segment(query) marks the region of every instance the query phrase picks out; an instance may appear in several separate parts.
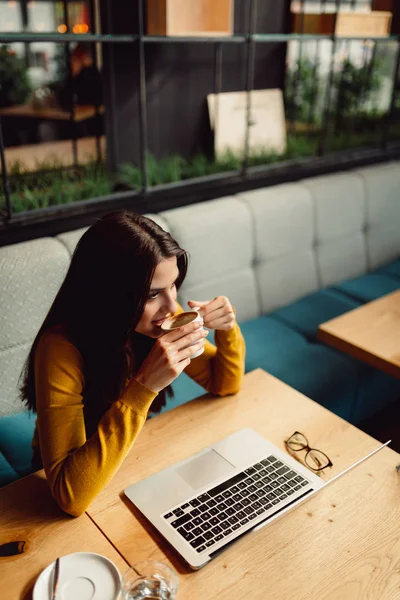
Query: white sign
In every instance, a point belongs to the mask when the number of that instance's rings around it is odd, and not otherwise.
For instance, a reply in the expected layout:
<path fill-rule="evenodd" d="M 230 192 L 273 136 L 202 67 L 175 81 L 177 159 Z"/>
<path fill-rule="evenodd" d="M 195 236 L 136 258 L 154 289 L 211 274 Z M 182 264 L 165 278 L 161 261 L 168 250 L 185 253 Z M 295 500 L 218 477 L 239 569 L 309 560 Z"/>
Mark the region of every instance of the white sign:
<path fill-rule="evenodd" d="M 284 105 L 282 90 L 278 89 L 271 89 L 267 90 L 253 90 L 249 92 L 251 108 L 250 113 L 249 142 L 249 154 L 268 152 L 282 154 L 286 151 L 286 129 Z M 245 142 L 247 123 L 247 92 L 231 92 L 216 95 L 212 94 L 207 96 L 211 127 L 214 131 L 215 155 L 219 157 L 229 152 L 236 154 L 243 155 L 245 147 Z"/>

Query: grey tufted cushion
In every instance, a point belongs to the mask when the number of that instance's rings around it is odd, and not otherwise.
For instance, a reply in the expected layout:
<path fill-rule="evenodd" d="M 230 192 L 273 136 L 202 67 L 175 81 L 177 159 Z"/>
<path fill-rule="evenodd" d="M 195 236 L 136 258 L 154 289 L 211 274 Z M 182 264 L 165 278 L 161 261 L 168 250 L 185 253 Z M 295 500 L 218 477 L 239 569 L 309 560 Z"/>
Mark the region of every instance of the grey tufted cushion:
<path fill-rule="evenodd" d="M 0 390 L 0 409 L 2 414 L 21 411 L 17 398 L 18 378 L 28 351 L 64 277 L 69 263 L 69 254 L 65 247 L 52 237 L 35 240 L 0 248 L 0 365 L 1 369 Z"/>
<path fill-rule="evenodd" d="M 187 305 L 188 300 L 211 300 L 217 296 L 225 296 L 229 298 L 235 307 L 238 321 L 247 321 L 259 315 L 259 304 L 258 299 L 255 293 L 249 293 L 249 290 L 254 292 L 256 286 L 255 273 L 251 267 L 240 272 L 240 284 L 238 284 L 238 277 L 235 273 L 231 275 L 226 274 L 224 277 L 210 280 L 191 286 L 183 286 L 178 295 L 178 300 L 185 310 L 189 308 Z"/>
<path fill-rule="evenodd" d="M 311 193 L 302 184 L 286 184 L 243 193 L 240 196 L 251 212 L 255 234 L 254 238 L 256 263 L 255 270 L 260 292 L 262 313 L 267 313 L 318 289 L 317 269 L 313 250 L 314 242 L 314 219 Z"/>
<path fill-rule="evenodd" d="M 243 321 L 260 315 L 258 295 L 253 267 L 254 259 L 252 223 L 248 209 L 238 198 L 229 197 L 160 213 L 166 219 L 172 235 L 184 249 L 189 252 L 190 260 L 188 273 L 180 292 L 179 298 L 184 305 L 188 299 L 201 300 L 208 300 L 218 295 L 227 295 L 235 307 L 238 320 Z"/>
<path fill-rule="evenodd" d="M 161 214 L 155 214 L 149 213 L 145 215 L 145 216 L 153 220 L 154 221 L 161 227 L 166 231 L 169 232 L 169 227 L 167 221 L 163 218 Z"/>
<path fill-rule="evenodd" d="M 1 375 L 0 390 L 0 417 L 15 413 L 21 412 L 24 408 L 18 395 L 19 379 L 25 362 L 31 347 L 31 342 L 18 346 L 0 351 L 0 371 Z"/>
<path fill-rule="evenodd" d="M 72 255 L 78 242 L 84 233 L 87 231 L 88 227 L 87 227 L 61 234 L 56 237 L 67 249 L 70 256 Z"/>
<path fill-rule="evenodd" d="M 315 230 L 316 243 L 315 248 L 321 286 L 328 286 L 350 278 L 360 276 L 367 271 L 366 247 L 364 235 L 365 217 L 365 206 L 364 189 L 360 177 L 352 173 L 339 173 L 332 175 L 313 178 L 302 181 L 302 185 L 308 189 L 312 195 L 315 214 Z"/>
<path fill-rule="evenodd" d="M 366 201 L 366 234 L 369 263 L 369 268 L 372 270 L 400 257 L 400 162 L 396 162 L 360 169 L 356 172 L 363 182 Z"/>

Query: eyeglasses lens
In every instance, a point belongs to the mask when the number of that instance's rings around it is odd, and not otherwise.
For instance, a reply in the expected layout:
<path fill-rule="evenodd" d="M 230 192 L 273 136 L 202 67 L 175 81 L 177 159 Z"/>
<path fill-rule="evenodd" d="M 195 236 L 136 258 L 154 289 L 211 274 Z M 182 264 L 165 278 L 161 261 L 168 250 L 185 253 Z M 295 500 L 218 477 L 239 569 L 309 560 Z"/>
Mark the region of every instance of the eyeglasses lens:
<path fill-rule="evenodd" d="M 304 448 L 308 447 L 308 442 L 304 435 L 300 433 L 297 432 L 291 436 L 287 442 L 288 446 L 293 450 L 296 451 L 304 449 Z"/>
<path fill-rule="evenodd" d="M 327 456 L 323 453 L 317 450 L 310 450 L 307 454 L 305 460 L 306 464 L 312 469 L 316 470 L 320 470 L 326 468 L 329 464 L 329 460 Z"/>

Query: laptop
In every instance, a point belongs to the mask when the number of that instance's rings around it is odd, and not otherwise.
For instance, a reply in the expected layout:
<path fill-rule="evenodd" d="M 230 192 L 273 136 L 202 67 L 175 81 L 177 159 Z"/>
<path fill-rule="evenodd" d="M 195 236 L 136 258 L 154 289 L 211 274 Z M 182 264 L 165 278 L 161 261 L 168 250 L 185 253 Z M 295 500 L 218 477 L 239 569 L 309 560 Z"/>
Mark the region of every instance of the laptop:
<path fill-rule="evenodd" d="M 127 497 L 158 530 L 183 558 L 192 569 L 200 569 L 230 544 L 249 531 L 263 527 L 311 497 L 315 493 L 377 452 L 389 443 L 384 444 L 345 470 L 326 482 L 250 428 L 245 428 L 234 433 L 192 456 L 156 473 L 151 476 L 128 487 L 124 492 Z"/>

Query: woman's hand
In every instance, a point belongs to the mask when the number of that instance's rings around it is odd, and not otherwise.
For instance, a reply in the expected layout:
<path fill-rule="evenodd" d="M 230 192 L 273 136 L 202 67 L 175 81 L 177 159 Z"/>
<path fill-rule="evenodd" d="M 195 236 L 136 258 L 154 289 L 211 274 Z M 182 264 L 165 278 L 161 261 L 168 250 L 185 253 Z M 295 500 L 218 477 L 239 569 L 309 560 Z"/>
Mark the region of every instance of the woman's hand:
<path fill-rule="evenodd" d="M 199 311 L 204 321 L 204 326 L 210 329 L 219 330 L 228 330 L 232 329 L 235 323 L 235 316 L 233 308 L 228 298 L 223 296 L 219 296 L 211 301 L 189 301 L 188 304 L 191 308 L 199 307 Z"/>
<path fill-rule="evenodd" d="M 209 332 L 205 330 L 199 322 L 195 323 L 190 323 L 173 331 L 167 333 L 157 340 L 149 354 L 144 361 L 136 375 L 135 379 L 153 391 L 158 393 L 173 382 L 178 376 L 190 363 L 191 357 L 203 347 L 205 338 Z"/>

